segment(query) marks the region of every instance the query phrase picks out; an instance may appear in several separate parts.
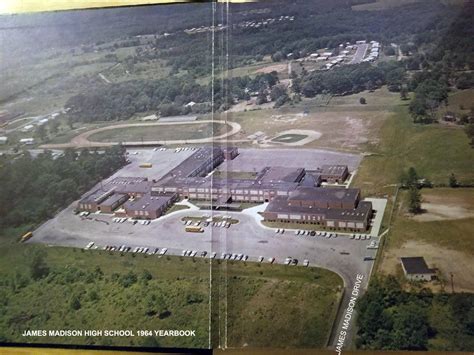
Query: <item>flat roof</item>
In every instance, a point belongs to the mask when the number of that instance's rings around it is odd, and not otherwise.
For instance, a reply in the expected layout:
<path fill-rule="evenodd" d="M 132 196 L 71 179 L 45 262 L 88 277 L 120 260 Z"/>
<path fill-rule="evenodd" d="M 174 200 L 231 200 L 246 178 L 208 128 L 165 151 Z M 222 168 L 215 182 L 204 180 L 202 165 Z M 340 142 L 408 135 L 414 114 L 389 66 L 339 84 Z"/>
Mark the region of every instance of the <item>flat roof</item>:
<path fill-rule="evenodd" d="M 215 155 L 222 153 L 222 149 L 218 147 L 203 147 L 200 148 L 190 156 L 169 172 L 166 177 L 170 176 L 177 177 L 189 177 L 196 170 L 200 167 Z"/>
<path fill-rule="evenodd" d="M 114 194 L 110 196 L 100 203 L 100 205 L 105 206 L 111 206 L 126 196 L 128 195 L 124 194 L 115 194 L 114 192 Z"/>
<path fill-rule="evenodd" d="M 322 165 L 320 169 L 316 170 L 320 173 L 324 175 L 340 175 L 345 173 L 348 169 L 347 165 Z"/>
<path fill-rule="evenodd" d="M 82 198 L 79 203 L 84 203 L 88 204 L 90 203 L 99 204 L 113 194 L 115 190 L 114 188 L 98 188 L 89 193 Z"/>
<path fill-rule="evenodd" d="M 304 174 L 305 169 L 301 168 L 293 168 L 278 166 L 273 166 L 269 167 L 265 167 L 259 174 L 257 178 L 263 184 L 275 182 L 299 182 L 301 178 L 302 174 Z"/>
<path fill-rule="evenodd" d="M 435 270 L 428 268 L 428 267 L 423 257 L 401 257 L 401 261 L 404 268 L 407 274 L 433 274 Z"/>
<path fill-rule="evenodd" d="M 334 188 L 310 187 L 298 186 L 295 190 L 291 192 L 288 198 L 289 201 L 294 200 L 316 200 L 321 201 L 342 202 L 346 202 L 355 203 L 361 190 L 352 188 L 347 189 L 343 188 Z"/>
<path fill-rule="evenodd" d="M 159 209 L 168 204 L 170 200 L 174 196 L 170 195 L 161 195 L 153 196 L 149 193 L 135 199 L 125 202 L 124 206 L 125 210 L 149 211 L 155 211 Z"/>
<path fill-rule="evenodd" d="M 358 222 L 364 222 L 372 209 L 372 203 L 368 201 L 363 201 L 358 204 L 357 208 L 353 209 L 347 209 L 315 208 L 299 206 L 292 206 L 288 205 L 288 200 L 284 197 L 275 197 L 268 205 L 264 212 L 276 213 L 295 214 L 303 214 L 324 215 L 326 220 L 340 220 Z"/>

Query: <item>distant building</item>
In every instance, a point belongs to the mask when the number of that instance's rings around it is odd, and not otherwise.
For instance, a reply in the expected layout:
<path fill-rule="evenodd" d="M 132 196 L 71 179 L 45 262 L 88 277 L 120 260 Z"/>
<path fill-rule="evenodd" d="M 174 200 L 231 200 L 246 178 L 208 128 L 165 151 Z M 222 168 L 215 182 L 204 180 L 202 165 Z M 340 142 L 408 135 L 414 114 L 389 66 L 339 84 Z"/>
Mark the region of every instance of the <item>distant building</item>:
<path fill-rule="evenodd" d="M 19 143 L 27 145 L 31 145 L 35 143 L 35 139 L 33 138 L 24 138 L 19 140 Z"/>
<path fill-rule="evenodd" d="M 232 160 L 239 155 L 237 147 L 225 147 L 224 149 L 223 147 L 224 159 L 227 160 Z"/>
<path fill-rule="evenodd" d="M 406 278 L 412 281 L 431 281 L 436 277 L 436 273 L 435 269 L 429 269 L 423 257 L 401 257 L 401 262 L 403 270 L 405 274 Z"/>
<path fill-rule="evenodd" d="M 455 113 L 451 112 L 446 112 L 446 113 L 443 118 L 444 121 L 450 122 L 454 122 L 456 121 L 456 117 Z"/>

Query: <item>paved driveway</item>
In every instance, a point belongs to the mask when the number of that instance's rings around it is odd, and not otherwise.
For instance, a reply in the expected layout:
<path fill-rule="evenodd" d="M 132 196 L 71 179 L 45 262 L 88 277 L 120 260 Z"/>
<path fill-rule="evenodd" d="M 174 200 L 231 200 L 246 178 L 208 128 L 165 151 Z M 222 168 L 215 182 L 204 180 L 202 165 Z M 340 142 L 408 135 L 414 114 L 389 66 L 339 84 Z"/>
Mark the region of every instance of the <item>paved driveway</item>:
<path fill-rule="evenodd" d="M 298 259 L 301 264 L 307 258 L 312 266 L 318 266 L 337 272 L 344 280 L 345 292 L 334 329 L 340 329 L 343 320 L 342 316 L 349 302 L 350 296 L 357 274 L 363 274 L 364 278 L 361 286 L 362 290 L 366 289 L 372 261 L 363 261 L 364 256 L 375 256 L 375 250 L 367 250 L 368 241 L 350 239 L 347 235 L 329 239 L 321 237 L 301 236 L 295 235 L 294 230 L 288 230 L 283 234 L 275 233 L 274 229 L 262 226 L 258 221 L 257 215 L 251 211 L 244 213 L 234 212 L 211 213 L 214 215 L 228 215 L 239 220 L 239 223 L 228 228 L 206 227 L 204 233 L 187 233 L 181 219 L 186 216 L 198 217 L 211 214 L 210 211 L 194 210 L 181 210 L 153 221 L 147 226 L 139 224 L 133 225 L 129 222 L 114 223 L 111 215 L 92 214 L 85 218 L 73 214 L 73 204 L 55 217 L 38 228 L 30 242 L 77 247 L 84 247 L 90 240 L 100 247 L 107 245 L 119 246 L 123 244 L 133 247 L 139 246 L 167 248 L 169 254 L 180 255 L 183 249 L 200 251 L 217 252 L 218 259 L 224 253 L 241 253 L 249 256 L 249 261 L 257 261 L 258 256 L 265 256 L 265 263 L 269 257 L 274 257 L 276 263 L 283 263 L 287 256 Z M 346 341 L 346 346 L 350 344 L 350 335 Z"/>

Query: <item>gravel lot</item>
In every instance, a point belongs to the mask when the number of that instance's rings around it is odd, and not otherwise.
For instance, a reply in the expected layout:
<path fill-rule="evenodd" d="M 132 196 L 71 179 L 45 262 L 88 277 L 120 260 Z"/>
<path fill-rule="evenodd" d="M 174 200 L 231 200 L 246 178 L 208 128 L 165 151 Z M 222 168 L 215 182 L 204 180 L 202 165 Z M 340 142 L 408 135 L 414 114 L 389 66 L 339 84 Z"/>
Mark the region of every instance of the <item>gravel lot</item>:
<path fill-rule="evenodd" d="M 292 167 L 296 168 L 301 167 L 308 169 L 314 169 L 324 164 L 338 164 L 347 165 L 351 172 L 357 169 L 362 159 L 361 155 L 316 149 L 298 149 L 297 151 L 289 149 L 239 149 L 239 154 L 233 161 L 225 161 L 217 170 L 242 171 L 259 171 L 266 166 L 279 166 Z"/>

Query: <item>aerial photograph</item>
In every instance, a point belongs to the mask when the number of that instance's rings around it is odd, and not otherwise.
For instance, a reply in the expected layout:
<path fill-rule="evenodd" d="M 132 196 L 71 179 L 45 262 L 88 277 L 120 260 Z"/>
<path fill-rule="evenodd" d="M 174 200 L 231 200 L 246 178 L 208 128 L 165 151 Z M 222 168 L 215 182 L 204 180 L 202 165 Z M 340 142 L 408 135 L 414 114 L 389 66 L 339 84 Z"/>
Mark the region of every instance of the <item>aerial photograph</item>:
<path fill-rule="evenodd" d="M 252 2 L 221 1 L 19 13 L 0 12 L 0 353 L 14 346 L 152 351 L 272 350 L 367 354 L 416 352 L 472 353 L 474 346 L 474 2 L 469 0 L 264 0 Z"/>

